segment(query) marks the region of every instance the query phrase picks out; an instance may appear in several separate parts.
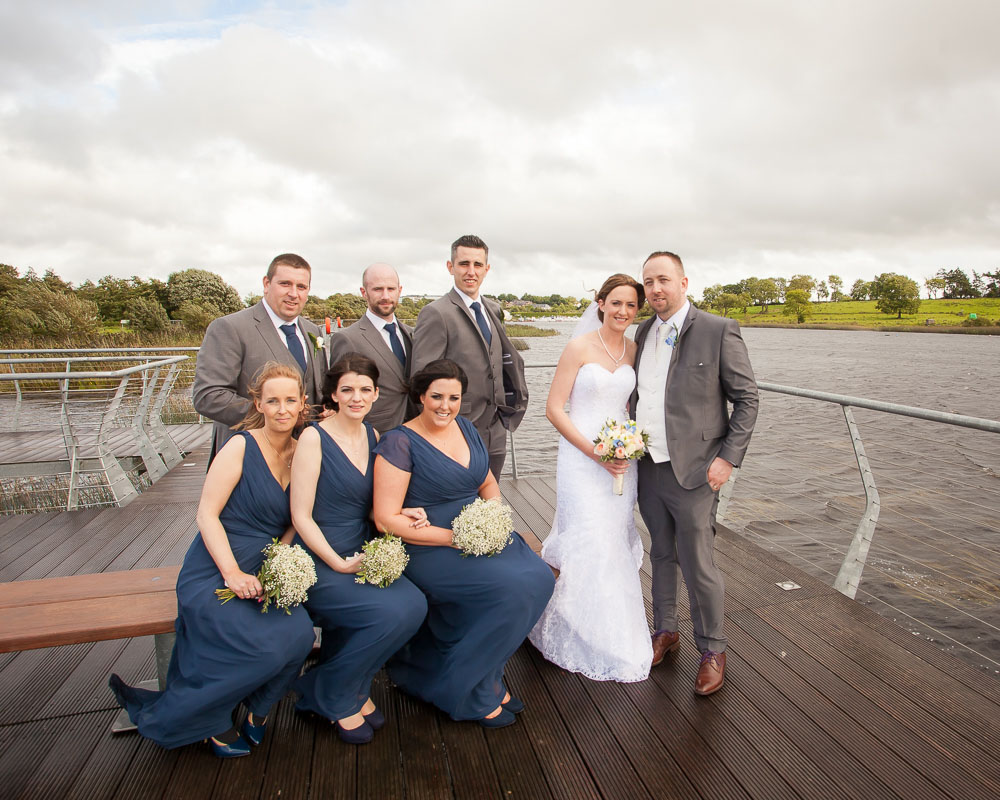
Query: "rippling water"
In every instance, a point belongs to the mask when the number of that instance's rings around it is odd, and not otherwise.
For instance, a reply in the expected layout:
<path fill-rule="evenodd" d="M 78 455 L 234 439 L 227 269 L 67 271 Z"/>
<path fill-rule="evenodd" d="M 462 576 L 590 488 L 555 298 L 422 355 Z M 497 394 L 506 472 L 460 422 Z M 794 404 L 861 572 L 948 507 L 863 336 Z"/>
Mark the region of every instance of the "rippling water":
<path fill-rule="evenodd" d="M 857 600 L 981 668 L 1000 675 L 1000 435 L 857 409 L 854 413 L 880 494 L 881 514 Z M 757 427 L 725 519 L 727 525 L 793 564 L 832 583 L 864 507 L 864 493 L 841 407 L 763 391 Z M 743 332 L 758 380 L 991 419 L 1000 419 L 1000 338 L 941 334 L 746 328 Z M 528 369 L 530 408 L 516 436 L 518 473 L 554 471 L 558 436 L 544 417 L 544 404 L 554 368 Z M 555 364 L 575 324 L 542 322 L 561 331 L 558 337 L 529 339 L 530 349 L 522 354 L 527 365 Z"/>

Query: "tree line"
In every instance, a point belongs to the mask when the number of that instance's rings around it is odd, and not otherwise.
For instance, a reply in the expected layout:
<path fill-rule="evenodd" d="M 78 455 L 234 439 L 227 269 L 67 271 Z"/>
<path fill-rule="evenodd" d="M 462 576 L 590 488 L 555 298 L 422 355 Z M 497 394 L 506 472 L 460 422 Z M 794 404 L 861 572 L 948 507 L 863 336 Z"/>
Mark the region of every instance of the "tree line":
<path fill-rule="evenodd" d="M 750 277 L 733 284 L 716 284 L 704 289 L 702 303 L 716 309 L 725 316 L 736 308 L 746 314 L 750 306 L 759 306 L 764 314 L 772 304 L 783 304 L 782 313 L 796 317 L 800 323 L 809 315 L 813 293 L 819 301 L 876 300 L 876 309 L 887 314 L 917 313 L 920 305 L 920 288 L 917 282 L 905 276 L 890 272 L 877 275 L 873 281 L 856 280 L 849 291 L 845 293 L 843 279 L 835 273 L 820 281 L 809 275 L 794 275 L 791 279 Z M 937 299 L 939 292 L 945 300 L 984 297 L 1000 298 L 1000 270 L 979 274 L 973 270 L 971 279 L 962 269 L 940 269 L 935 276 L 923 281 L 929 298 Z"/>

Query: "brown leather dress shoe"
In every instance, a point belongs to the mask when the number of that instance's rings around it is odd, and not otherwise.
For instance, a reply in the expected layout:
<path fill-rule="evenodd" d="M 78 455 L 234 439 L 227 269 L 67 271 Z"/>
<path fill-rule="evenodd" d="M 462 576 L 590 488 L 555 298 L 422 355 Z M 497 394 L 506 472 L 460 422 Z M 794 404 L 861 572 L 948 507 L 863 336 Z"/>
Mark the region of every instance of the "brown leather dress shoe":
<path fill-rule="evenodd" d="M 701 661 L 695 684 L 695 693 L 702 696 L 711 694 L 719 690 L 724 682 L 725 663 L 726 657 L 725 652 L 719 653 L 711 651 L 707 651 L 702 654 Z"/>
<path fill-rule="evenodd" d="M 661 631 L 652 636 L 652 645 L 653 655 L 651 666 L 655 666 L 661 663 L 667 653 L 676 651 L 679 647 L 679 632 Z"/>

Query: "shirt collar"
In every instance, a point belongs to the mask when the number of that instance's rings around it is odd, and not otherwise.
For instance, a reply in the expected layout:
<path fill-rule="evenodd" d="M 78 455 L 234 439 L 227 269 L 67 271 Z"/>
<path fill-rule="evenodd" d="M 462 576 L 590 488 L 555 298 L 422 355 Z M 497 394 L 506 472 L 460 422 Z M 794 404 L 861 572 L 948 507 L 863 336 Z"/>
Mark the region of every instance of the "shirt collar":
<path fill-rule="evenodd" d="M 690 301 L 686 299 L 681 308 L 666 320 L 662 320 L 657 315 L 654 330 L 658 330 L 660 325 L 664 324 L 673 323 L 676 327 L 676 329 L 679 333 L 683 326 L 690 308 Z"/>
<path fill-rule="evenodd" d="M 455 291 L 463 301 L 470 309 L 473 302 L 479 302 L 482 307 L 483 304 L 481 300 L 481 296 L 477 296 L 476 298 L 472 298 L 464 292 L 455 287 Z"/>
<path fill-rule="evenodd" d="M 395 314 L 389 322 L 380 317 L 372 313 L 369 308 L 365 313 L 366 317 L 375 325 L 377 330 L 383 330 L 386 324 L 395 324 L 399 321 L 395 318 Z"/>
<path fill-rule="evenodd" d="M 266 300 L 262 299 L 261 302 L 276 329 L 280 329 L 280 326 L 287 324 L 292 324 L 298 327 L 298 316 L 290 321 L 286 321 L 277 315 L 269 305 Z"/>

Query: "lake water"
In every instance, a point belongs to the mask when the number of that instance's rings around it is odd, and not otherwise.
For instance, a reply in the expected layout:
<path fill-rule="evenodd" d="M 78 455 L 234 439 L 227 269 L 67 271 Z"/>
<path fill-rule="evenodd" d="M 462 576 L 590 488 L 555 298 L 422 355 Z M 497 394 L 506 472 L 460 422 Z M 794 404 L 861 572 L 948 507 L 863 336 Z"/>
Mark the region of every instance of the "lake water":
<path fill-rule="evenodd" d="M 1000 435 L 857 409 L 853 410 L 880 494 L 881 513 L 857 599 L 899 624 L 986 671 L 1000 675 Z M 763 391 L 755 433 L 734 489 L 725 524 L 786 560 L 832 584 L 864 508 L 864 492 L 841 407 Z M 748 328 L 743 333 L 758 380 L 991 419 L 1000 419 L 1000 338 L 968 335 Z M 554 369 L 527 369 L 530 409 L 516 435 L 518 473 L 554 471 L 558 435 L 544 417 L 544 402 Z M 575 323 L 540 322 L 561 332 L 558 337 L 528 339 L 531 348 L 522 354 L 527 365 L 555 364 Z"/>

